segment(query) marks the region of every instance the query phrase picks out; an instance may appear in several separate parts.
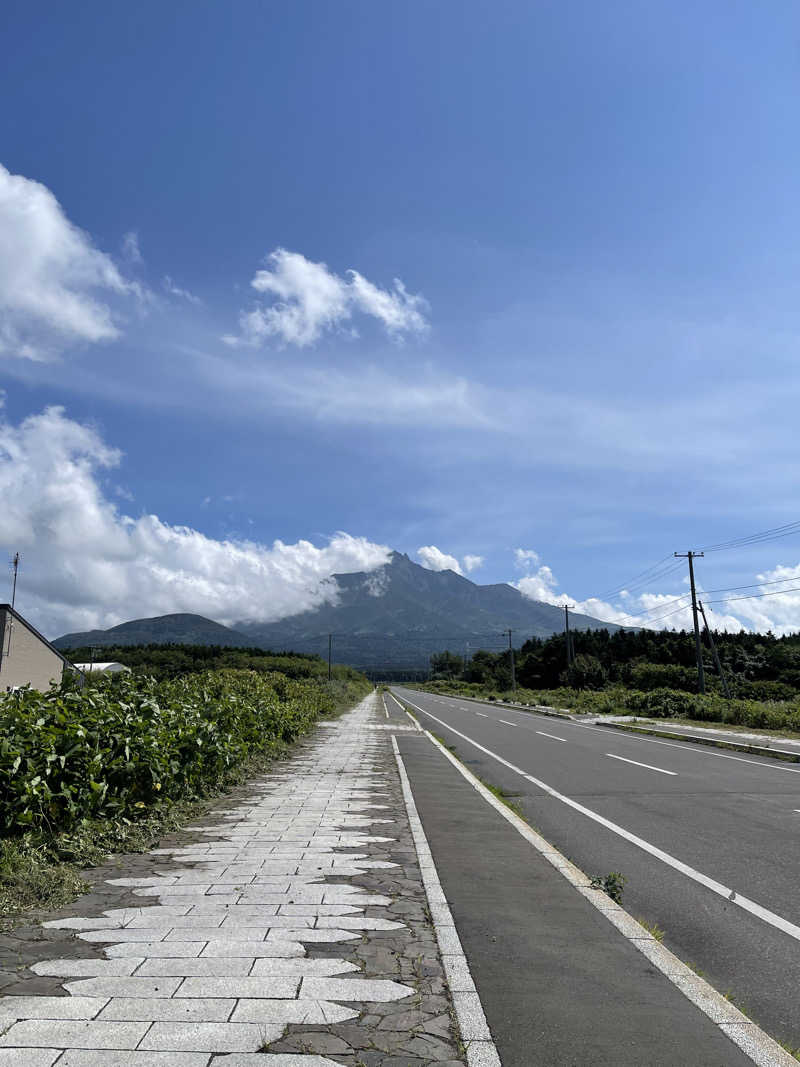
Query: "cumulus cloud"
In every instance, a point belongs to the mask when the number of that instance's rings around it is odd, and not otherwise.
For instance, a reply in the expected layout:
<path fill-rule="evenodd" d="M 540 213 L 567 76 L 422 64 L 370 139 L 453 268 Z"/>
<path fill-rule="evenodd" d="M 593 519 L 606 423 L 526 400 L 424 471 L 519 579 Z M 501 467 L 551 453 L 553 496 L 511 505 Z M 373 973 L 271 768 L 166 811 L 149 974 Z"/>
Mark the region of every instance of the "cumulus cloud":
<path fill-rule="evenodd" d="M 256 272 L 250 286 L 257 292 L 266 295 L 272 302 L 241 313 L 240 319 L 240 337 L 228 336 L 223 339 L 232 344 L 241 342 L 257 345 L 270 339 L 300 347 L 311 345 L 327 332 L 343 329 L 357 312 L 378 320 L 392 337 L 400 338 L 404 333 L 421 333 L 428 327 L 424 315 L 426 304 L 422 296 L 410 294 L 399 279 L 395 279 L 391 289 L 381 289 L 354 270 L 347 271 L 345 278 L 331 271 L 325 263 L 312 261 L 299 253 L 277 248 L 267 258 L 267 267 Z"/>
<path fill-rule="evenodd" d="M 641 592 L 634 595 L 624 590 L 620 595 L 620 603 L 611 603 L 595 597 L 580 599 L 559 591 L 559 583 L 549 567 L 540 563 L 539 555 L 531 550 L 516 549 L 516 564 L 527 569 L 527 573 L 513 585 L 531 599 L 559 606 L 568 604 L 574 607 L 575 612 L 626 626 L 659 629 L 690 630 L 693 626 L 690 592 L 674 593 Z M 748 630 L 786 634 L 800 630 L 800 565 L 779 565 L 773 570 L 757 575 L 751 586 L 739 593 L 734 590 L 728 594 L 704 593 L 702 582 L 698 582 L 699 599 L 704 601 L 711 629 L 729 632 Z"/>
<path fill-rule="evenodd" d="M 484 558 L 477 555 L 465 555 L 460 562 L 455 556 L 444 552 L 434 545 L 419 547 L 417 554 L 422 566 L 433 571 L 451 570 L 462 576 L 482 566 Z"/>
<path fill-rule="evenodd" d="M 270 621 L 337 600 L 338 588 L 331 575 L 338 572 L 373 571 L 389 560 L 389 548 L 340 532 L 320 548 L 305 539 L 291 545 L 276 540 L 271 546 L 243 540 L 215 540 L 194 529 L 167 524 L 151 513 L 134 518 L 124 514 L 102 489 L 107 473 L 121 462 L 120 452 L 106 443 L 96 429 L 69 419 L 61 408 L 52 407 L 15 425 L 0 421 L 0 542 L 23 557 L 17 596 L 20 610 L 47 634 L 55 636 L 67 631 L 111 626 L 131 618 L 177 612 L 199 613 L 226 624 L 242 620 Z"/>
<path fill-rule="evenodd" d="M 114 340 L 120 334 L 111 309 L 101 298 L 141 292 L 138 287 L 124 279 L 109 256 L 95 248 L 90 237 L 70 222 L 52 192 L 40 183 L 10 172 L 0 165 L 0 354 L 37 360 L 51 359 L 70 345 Z"/>

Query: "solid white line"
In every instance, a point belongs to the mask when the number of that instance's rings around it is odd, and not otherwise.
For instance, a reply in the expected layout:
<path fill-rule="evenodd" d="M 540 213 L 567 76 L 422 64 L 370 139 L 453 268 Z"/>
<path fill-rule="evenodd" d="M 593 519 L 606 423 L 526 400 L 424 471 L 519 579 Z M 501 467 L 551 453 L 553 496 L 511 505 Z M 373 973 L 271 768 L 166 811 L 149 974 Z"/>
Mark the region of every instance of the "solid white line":
<path fill-rule="evenodd" d="M 513 726 L 511 727 L 515 727 L 518 725 L 515 723 L 509 722 L 506 720 L 498 719 L 497 721 L 506 725 Z"/>
<path fill-rule="evenodd" d="M 677 772 L 667 770 L 616 755 L 609 753 L 604 754 L 609 757 L 644 768 L 652 770 L 664 774 L 676 776 Z"/>
<path fill-rule="evenodd" d="M 432 714 L 408 700 L 412 707 L 433 719 L 478 749 L 539 787 L 546 793 L 611 831 L 676 870 L 796 940 L 800 941 L 800 927 L 746 897 L 739 894 L 729 887 L 702 873 L 596 812 L 563 795 L 544 782 L 534 777 Z"/>
<path fill-rule="evenodd" d="M 442 960 L 448 982 L 457 974 L 459 991 L 450 991 L 465 1047 L 468 1067 L 502 1067 L 455 925 L 415 803 L 410 783 L 396 739 L 392 736 L 392 745 L 400 777 L 404 800 L 433 925 L 440 944 Z M 481 1034 L 478 1038 L 468 1039 L 469 1032 Z"/>
<path fill-rule="evenodd" d="M 483 798 L 505 819 L 575 888 L 639 951 L 704 1014 L 759 1067 L 792 1067 L 797 1061 L 754 1023 L 661 944 L 657 943 L 650 933 L 617 904 L 610 904 L 603 894 L 590 887 L 589 878 L 518 816 L 506 807 L 451 753 L 426 730 L 428 738 Z"/>
<path fill-rule="evenodd" d="M 555 735 L 550 734 L 542 731 L 534 731 L 538 734 L 558 741 L 566 742 L 568 739 L 561 738 Z"/>
<path fill-rule="evenodd" d="M 402 712 L 403 711 L 417 730 L 421 730 L 422 728 L 415 718 L 410 714 L 405 706 L 390 692 L 390 695 Z"/>

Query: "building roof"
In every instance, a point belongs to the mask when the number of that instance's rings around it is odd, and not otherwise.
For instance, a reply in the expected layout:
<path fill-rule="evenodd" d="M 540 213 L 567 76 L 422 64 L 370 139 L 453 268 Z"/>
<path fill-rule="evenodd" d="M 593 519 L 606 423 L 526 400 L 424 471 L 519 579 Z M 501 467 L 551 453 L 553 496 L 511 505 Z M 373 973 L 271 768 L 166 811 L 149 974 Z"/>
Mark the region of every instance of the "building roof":
<path fill-rule="evenodd" d="M 0 612 L 8 612 L 12 617 L 12 619 L 23 625 L 55 654 L 60 658 L 65 665 L 71 668 L 75 666 L 49 641 L 8 603 L 0 603 Z M 0 659 L 2 659 L 2 650 L 0 647 Z"/>

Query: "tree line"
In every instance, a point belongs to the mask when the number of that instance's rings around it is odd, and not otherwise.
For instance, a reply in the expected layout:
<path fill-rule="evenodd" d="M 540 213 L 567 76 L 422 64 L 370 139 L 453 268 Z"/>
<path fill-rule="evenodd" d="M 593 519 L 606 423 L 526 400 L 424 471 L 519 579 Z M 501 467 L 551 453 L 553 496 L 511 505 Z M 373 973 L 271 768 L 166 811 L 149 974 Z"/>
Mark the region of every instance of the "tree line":
<path fill-rule="evenodd" d="M 278 653 L 251 648 L 178 644 L 146 644 L 94 647 L 63 649 L 62 653 L 73 663 L 87 663 L 91 661 L 116 661 L 128 666 L 137 674 L 148 675 L 160 680 L 211 670 L 232 669 L 254 670 L 260 673 L 277 672 L 297 680 L 307 679 L 326 680 L 328 675 L 328 662 L 317 655 L 289 652 Z M 363 675 L 353 668 L 334 664 L 331 677 L 338 681 L 363 681 Z"/>
<path fill-rule="evenodd" d="M 607 630 L 572 631 L 572 662 L 568 668 L 565 634 L 530 639 L 514 652 L 517 685 L 530 689 L 553 689 L 561 686 L 597 690 L 619 685 L 643 691 L 666 688 L 696 692 L 698 688 L 694 634 L 684 631 L 620 630 L 609 634 Z M 800 691 L 800 634 L 783 635 L 745 633 L 714 633 L 714 640 L 732 692 L 737 697 L 759 700 L 793 699 Z M 463 680 L 506 692 L 511 686 L 511 652 L 476 651 L 466 663 L 463 657 L 446 650 L 431 657 L 432 678 Z M 709 648 L 704 646 L 707 688 L 711 691 L 722 689 L 714 671 Z"/>

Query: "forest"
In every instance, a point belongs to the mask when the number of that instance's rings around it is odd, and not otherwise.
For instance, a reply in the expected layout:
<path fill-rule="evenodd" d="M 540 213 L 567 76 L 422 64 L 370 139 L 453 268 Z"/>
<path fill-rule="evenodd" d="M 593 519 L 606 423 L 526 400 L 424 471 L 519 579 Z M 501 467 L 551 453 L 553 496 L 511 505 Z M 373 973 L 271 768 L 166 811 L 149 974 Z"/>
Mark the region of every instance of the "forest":
<path fill-rule="evenodd" d="M 558 634 L 546 639 L 530 639 L 514 652 L 516 684 L 530 690 L 548 690 L 561 687 L 597 691 L 616 686 L 646 692 L 658 689 L 672 689 L 695 693 L 699 690 L 694 634 L 688 632 L 641 630 L 600 631 L 572 631 L 569 667 L 565 634 Z M 713 638 L 732 697 L 751 700 L 794 700 L 800 693 L 800 634 L 778 637 L 772 634 L 739 633 L 731 634 L 715 632 Z M 498 691 L 508 691 L 512 685 L 510 652 L 476 651 L 466 664 L 463 658 L 446 650 L 431 657 L 432 679 L 468 681 Z M 713 660 L 708 635 L 704 635 L 703 648 L 707 692 L 722 693 L 723 688 Z"/>

